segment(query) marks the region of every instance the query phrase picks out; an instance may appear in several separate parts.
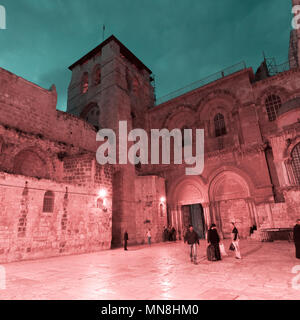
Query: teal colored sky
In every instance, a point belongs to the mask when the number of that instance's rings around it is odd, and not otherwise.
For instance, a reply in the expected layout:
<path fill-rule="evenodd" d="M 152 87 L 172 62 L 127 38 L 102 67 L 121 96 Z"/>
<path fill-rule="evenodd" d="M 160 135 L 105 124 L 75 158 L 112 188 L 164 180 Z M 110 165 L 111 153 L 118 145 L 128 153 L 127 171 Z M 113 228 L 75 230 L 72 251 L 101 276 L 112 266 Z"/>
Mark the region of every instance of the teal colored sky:
<path fill-rule="evenodd" d="M 0 5 L 5 6 L 7 13 L 7 30 L 0 30 L 0 67 L 8 70 L 47 89 L 54 83 L 58 92 L 58 109 L 66 110 L 67 90 L 71 75 L 68 66 L 102 42 L 102 24 L 106 25 L 105 38 L 113 34 L 154 72 L 156 79 L 156 95 L 159 97 L 239 62 L 244 61 L 256 70 L 262 60 L 262 50 L 269 57 L 276 57 L 278 63 L 287 61 L 288 49 L 292 15 L 291 10 L 291 0 L 84 0 L 0 0 Z"/>

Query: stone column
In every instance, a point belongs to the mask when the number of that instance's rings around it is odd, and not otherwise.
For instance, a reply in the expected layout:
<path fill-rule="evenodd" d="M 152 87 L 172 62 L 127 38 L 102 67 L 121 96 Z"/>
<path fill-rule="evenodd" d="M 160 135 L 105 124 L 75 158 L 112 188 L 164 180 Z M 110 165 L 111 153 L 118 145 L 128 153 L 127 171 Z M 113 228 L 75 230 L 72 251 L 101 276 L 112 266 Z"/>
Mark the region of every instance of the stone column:
<path fill-rule="evenodd" d="M 211 222 L 217 224 L 216 221 L 216 215 L 215 202 L 210 202 L 210 206 L 211 218 Z"/>
<path fill-rule="evenodd" d="M 180 230 L 180 235 L 179 239 L 180 241 L 183 237 L 182 231 L 183 233 L 182 217 L 181 205 L 177 205 L 178 221 L 178 230 Z"/>
<path fill-rule="evenodd" d="M 267 212 L 269 223 L 271 228 L 274 228 L 274 223 L 273 219 L 272 212 L 271 208 L 270 203 L 266 203 L 265 206 L 265 208 Z"/>
<path fill-rule="evenodd" d="M 245 200 L 247 205 L 248 211 L 249 222 L 249 226 L 252 226 L 253 225 L 255 221 L 255 217 L 254 217 L 252 205 L 251 206 L 252 199 L 248 198 L 246 199 Z"/>
<path fill-rule="evenodd" d="M 203 203 L 202 206 L 204 211 L 204 215 L 206 226 L 207 224 L 207 229 L 209 228 L 212 222 L 211 223 L 210 212 L 209 207 L 209 203 Z"/>
<path fill-rule="evenodd" d="M 258 214 L 257 213 L 256 206 L 253 200 L 251 203 L 250 201 L 250 204 L 252 208 L 253 213 L 255 218 L 255 221 L 257 228 L 258 229 L 260 225 L 259 220 Z"/>
<path fill-rule="evenodd" d="M 222 224 L 220 208 L 220 201 L 216 201 L 218 202 L 215 202 L 216 210 L 216 223 L 219 233 L 221 239 L 224 239 Z"/>

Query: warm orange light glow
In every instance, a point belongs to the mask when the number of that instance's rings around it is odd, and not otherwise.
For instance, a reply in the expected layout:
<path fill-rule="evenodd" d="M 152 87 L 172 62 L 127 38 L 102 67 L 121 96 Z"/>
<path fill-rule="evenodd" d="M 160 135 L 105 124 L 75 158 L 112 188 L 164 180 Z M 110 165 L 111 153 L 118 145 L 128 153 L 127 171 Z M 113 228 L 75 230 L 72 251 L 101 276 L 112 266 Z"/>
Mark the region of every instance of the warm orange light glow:
<path fill-rule="evenodd" d="M 108 192 L 104 189 L 100 189 L 98 194 L 100 198 L 104 199 L 106 197 L 107 193 Z"/>
<path fill-rule="evenodd" d="M 160 200 L 161 203 L 163 203 L 167 200 L 166 199 L 165 197 L 161 197 Z"/>

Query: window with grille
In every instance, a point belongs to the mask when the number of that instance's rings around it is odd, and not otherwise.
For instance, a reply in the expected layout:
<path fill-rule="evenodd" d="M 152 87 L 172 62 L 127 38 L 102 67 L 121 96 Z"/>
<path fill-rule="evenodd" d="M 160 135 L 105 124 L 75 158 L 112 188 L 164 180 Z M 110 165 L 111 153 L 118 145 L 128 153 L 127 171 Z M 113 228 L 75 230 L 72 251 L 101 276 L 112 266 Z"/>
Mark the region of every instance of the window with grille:
<path fill-rule="evenodd" d="M 226 130 L 225 120 L 223 115 L 219 113 L 215 116 L 214 120 L 215 132 L 215 136 L 217 137 L 225 135 L 227 133 Z"/>
<path fill-rule="evenodd" d="M 296 181 L 297 184 L 300 185 L 300 143 L 298 143 L 294 148 L 291 155 L 292 157 L 292 167 L 293 171 Z"/>
<path fill-rule="evenodd" d="M 44 196 L 43 207 L 43 212 L 53 212 L 54 208 L 54 193 L 50 191 L 47 191 Z"/>
<path fill-rule="evenodd" d="M 278 111 L 281 106 L 281 100 L 279 96 L 275 95 L 272 95 L 268 96 L 265 102 L 267 114 L 268 114 L 269 121 L 273 121 L 277 119 L 277 115 Z"/>
<path fill-rule="evenodd" d="M 87 92 L 89 87 L 89 79 L 88 79 L 89 77 L 87 72 L 86 71 L 83 75 L 82 80 L 82 92 L 83 94 Z"/>

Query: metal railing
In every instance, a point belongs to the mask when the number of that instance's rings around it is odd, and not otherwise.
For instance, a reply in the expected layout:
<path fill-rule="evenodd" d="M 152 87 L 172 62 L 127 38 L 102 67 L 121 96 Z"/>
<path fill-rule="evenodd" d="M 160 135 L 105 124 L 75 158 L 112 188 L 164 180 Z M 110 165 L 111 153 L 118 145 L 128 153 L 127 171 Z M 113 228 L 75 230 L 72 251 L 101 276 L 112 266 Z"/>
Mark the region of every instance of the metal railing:
<path fill-rule="evenodd" d="M 192 83 L 182 88 L 168 94 L 157 99 L 155 105 L 157 105 L 162 104 L 162 103 L 180 96 L 186 93 L 194 90 L 201 87 L 232 74 L 238 72 L 247 68 L 245 62 L 241 62 L 239 63 L 234 65 L 220 71 L 205 78 Z"/>

